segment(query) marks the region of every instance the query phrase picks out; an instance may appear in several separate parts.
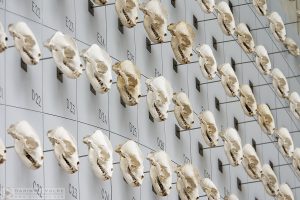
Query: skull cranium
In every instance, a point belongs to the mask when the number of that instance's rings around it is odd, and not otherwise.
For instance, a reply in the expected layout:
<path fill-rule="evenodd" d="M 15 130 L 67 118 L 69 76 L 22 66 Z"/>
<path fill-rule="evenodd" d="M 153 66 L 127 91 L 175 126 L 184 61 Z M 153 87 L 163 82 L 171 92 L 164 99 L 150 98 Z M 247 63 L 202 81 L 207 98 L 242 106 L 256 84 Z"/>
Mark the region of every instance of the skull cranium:
<path fill-rule="evenodd" d="M 175 105 L 174 112 L 177 121 L 181 128 L 186 129 L 190 129 L 194 123 L 194 120 L 193 109 L 190 103 L 188 96 L 183 92 L 177 92 L 179 93 L 174 93 L 173 97 L 173 101 Z"/>
<path fill-rule="evenodd" d="M 22 22 L 16 22 L 18 23 L 8 25 L 9 34 L 13 37 L 16 49 L 18 50 L 24 63 L 31 65 L 37 65 L 41 57 L 41 51 L 36 38 L 32 31 L 27 25 L 26 23 Z"/>
<path fill-rule="evenodd" d="M 221 82 L 224 89 L 226 93 L 229 97 L 233 97 L 238 95 L 239 93 L 239 82 L 237 77 L 233 69 L 229 63 L 228 63 L 221 65 L 218 70 L 219 73 L 221 77 Z"/>
<path fill-rule="evenodd" d="M 117 80 L 117 84 L 120 95 L 125 104 L 131 106 L 137 105 L 139 101 L 139 97 L 141 96 L 141 87 L 140 82 L 141 78 L 141 74 L 139 70 L 132 61 L 128 60 L 124 60 L 126 61 L 119 62 L 113 65 L 112 70 L 118 75 Z"/>
<path fill-rule="evenodd" d="M 221 199 L 219 191 L 215 184 L 213 183 L 211 179 L 207 178 L 203 178 L 205 179 L 201 179 L 200 184 L 201 187 L 204 192 L 207 196 L 208 200 L 219 200 Z"/>
<path fill-rule="evenodd" d="M 15 149 L 18 155 L 25 165 L 26 166 L 31 169 L 37 169 L 41 167 L 43 163 L 44 156 L 43 154 L 43 150 L 39 137 L 36 133 L 35 131 L 27 121 L 21 121 L 14 124 L 10 125 L 7 131 L 8 134 L 11 135 L 14 140 Z"/>
<path fill-rule="evenodd" d="M 4 163 L 6 160 L 6 148 L 2 140 L 0 138 L 0 165 Z"/>
<path fill-rule="evenodd" d="M 171 46 L 173 50 L 174 55 L 177 61 L 182 64 L 186 64 L 190 62 L 193 54 L 192 52 L 193 50 L 193 46 L 195 38 L 195 32 L 192 26 L 183 21 L 179 21 L 181 22 L 169 24 L 167 28 L 170 32 L 172 36 L 171 41 Z"/>
<path fill-rule="evenodd" d="M 276 134 L 278 138 L 278 143 L 280 151 L 287 157 L 292 157 L 294 150 L 294 143 L 292 138 L 287 128 L 282 127 L 276 130 Z"/>
<path fill-rule="evenodd" d="M 107 136 L 103 134 L 101 130 L 96 130 L 92 135 L 84 137 L 83 142 L 88 145 L 88 155 L 90 163 L 94 173 L 99 179 L 104 181 L 112 178 L 113 170 L 113 148 L 108 137 Z"/>
<path fill-rule="evenodd" d="M 229 36 L 229 35 L 233 35 L 235 30 L 235 20 L 233 15 L 229 6 L 225 1 L 222 1 L 218 3 L 216 7 L 217 15 L 218 22 L 220 26 L 223 33 Z"/>
<path fill-rule="evenodd" d="M 279 190 L 279 185 L 277 177 L 273 170 L 270 166 L 269 164 L 264 164 L 262 170 L 261 178 L 262 184 L 263 184 L 265 189 L 268 194 L 274 197 L 278 194 Z"/>
<path fill-rule="evenodd" d="M 109 91 L 112 83 L 112 72 L 111 74 L 112 66 L 112 61 L 110 57 L 106 51 L 94 43 L 89 49 L 83 51 L 81 55 L 85 62 L 86 67 L 86 73 L 89 80 L 94 90 L 100 93 L 104 93 Z"/>
<path fill-rule="evenodd" d="M 253 0 L 253 4 L 256 10 L 259 14 L 263 16 L 267 15 L 267 8 L 268 10 L 267 5 L 267 0 Z"/>
<path fill-rule="evenodd" d="M 242 48 L 246 53 L 253 53 L 255 49 L 255 45 L 253 37 L 248 28 L 246 24 L 242 23 L 239 23 L 236 28 L 236 32 L 235 32 L 237 35 L 238 42 Z"/>
<path fill-rule="evenodd" d="M 258 121 L 261 128 L 265 133 L 270 135 L 274 133 L 275 127 L 275 122 L 272 114 L 268 105 L 264 104 L 262 104 L 258 105 L 257 113 L 258 115 Z"/>
<path fill-rule="evenodd" d="M 163 76 L 153 78 L 149 79 L 146 80 L 146 84 L 148 89 L 147 96 L 147 103 L 149 111 L 153 118 L 158 122 L 167 120 L 168 114 L 168 110 L 170 105 L 172 101 L 173 94 L 173 90 L 170 84 Z"/>
<path fill-rule="evenodd" d="M 211 111 L 204 111 L 199 114 L 199 118 L 201 127 L 201 132 L 205 142 L 208 146 L 213 147 L 217 145 L 219 138 L 218 128 L 213 114 Z"/>
<path fill-rule="evenodd" d="M 273 86 L 278 95 L 283 98 L 288 98 L 289 94 L 289 87 L 288 82 L 284 74 L 278 68 L 274 68 L 272 71 L 272 75 L 273 81 L 272 80 Z"/>
<path fill-rule="evenodd" d="M 284 183 L 282 184 L 281 184 L 279 188 L 279 192 L 277 196 L 274 198 L 277 200 L 294 200 L 294 195 L 291 189 L 288 184 Z"/>
<path fill-rule="evenodd" d="M 139 6 L 138 4 L 138 0 L 116 0 L 115 3 L 115 5 L 116 11 L 120 20 L 122 24 L 128 28 L 132 28 L 133 27 L 137 24 L 138 16 L 138 10 Z"/>
<path fill-rule="evenodd" d="M 217 72 L 217 63 L 212 51 L 209 45 L 205 44 L 202 45 L 196 48 L 197 54 L 198 52 L 200 68 L 204 77 L 207 79 L 211 80 L 216 76 Z"/>
<path fill-rule="evenodd" d="M 43 45 L 48 48 L 51 52 L 53 56 L 53 58 L 58 68 L 68 77 L 74 79 L 78 78 L 82 73 L 84 69 L 80 59 L 80 54 L 79 54 L 77 46 L 73 38 L 58 31 Z"/>
<path fill-rule="evenodd" d="M 78 155 L 77 146 L 73 137 L 66 129 L 62 127 L 59 127 L 48 131 L 47 135 L 49 140 L 53 146 L 55 155 L 59 165 L 63 170 L 70 174 L 72 174 L 78 171 L 79 163 L 79 159 Z"/>
<path fill-rule="evenodd" d="M 148 2 L 140 5 L 140 9 L 144 14 L 144 27 L 151 41 L 155 43 L 159 43 L 164 42 L 165 37 L 167 34 L 167 21 L 168 16 L 167 11 L 163 4 L 162 4 L 160 0 L 149 0 Z"/>
<path fill-rule="evenodd" d="M 115 151 L 120 155 L 120 166 L 123 176 L 125 180 L 129 185 L 133 187 L 137 187 L 141 186 L 142 183 L 144 178 L 144 173 L 143 156 L 138 146 L 134 141 L 130 140 L 120 146 L 119 144 Z"/>
<path fill-rule="evenodd" d="M 247 116 L 255 116 L 257 111 L 257 105 L 255 97 L 249 85 L 248 85 L 245 84 L 240 86 L 240 101 L 242 108 L 244 112 Z"/>
<path fill-rule="evenodd" d="M 7 49 L 7 45 L 6 42 L 8 39 L 3 26 L 1 22 L 0 23 L 0 53 L 1 53 Z"/>
<path fill-rule="evenodd" d="M 160 196 L 166 196 L 170 193 L 172 186 L 172 181 L 173 165 L 168 155 L 163 151 L 159 151 L 157 152 L 149 153 L 147 157 L 147 158 L 150 162 L 151 166 L 150 167 L 150 175 L 152 183 L 154 189 L 156 194 Z"/>
<path fill-rule="evenodd" d="M 296 92 L 292 92 L 291 94 L 290 92 L 289 99 L 290 105 L 290 109 L 294 116 L 298 119 L 300 119 L 300 97 L 298 93 Z"/>
<path fill-rule="evenodd" d="M 255 51 L 256 55 L 255 59 L 256 65 L 260 72 L 265 75 L 269 75 L 271 72 L 271 68 L 272 68 L 269 56 L 267 51 L 264 46 L 260 45 L 259 45 L 255 47 Z"/>
<path fill-rule="evenodd" d="M 191 164 L 185 164 L 182 166 L 178 166 L 176 170 L 177 174 L 177 183 L 176 185 L 179 196 L 181 200 L 195 200 L 200 198 L 199 195 L 199 191 L 198 189 L 200 180 L 200 176 L 198 170 Z"/>
<path fill-rule="evenodd" d="M 300 54 L 300 50 L 296 42 L 291 38 L 287 37 L 284 42 L 285 47 L 288 49 L 289 53 L 293 55 L 294 56 L 299 56 Z"/>
<path fill-rule="evenodd" d="M 284 42 L 286 38 L 286 30 L 285 25 L 280 15 L 276 12 L 273 12 L 269 14 L 268 17 L 270 24 L 270 28 L 275 38 L 276 39 L 281 42 Z"/>
<path fill-rule="evenodd" d="M 250 178 L 256 180 L 256 179 L 260 179 L 262 171 L 262 166 L 259 158 L 254 148 L 250 144 L 246 144 L 243 148 L 243 155 L 244 157 L 242 163 L 244 168 L 246 172 Z"/>
<path fill-rule="evenodd" d="M 197 1 L 200 5 L 202 10 L 206 13 L 212 13 L 214 11 L 215 5 L 215 0 L 197 0 Z"/>
<path fill-rule="evenodd" d="M 294 151 L 292 159 L 292 165 L 294 168 L 298 176 L 300 176 L 300 148 L 296 148 Z"/>
<path fill-rule="evenodd" d="M 237 166 L 240 165 L 243 159 L 243 151 L 242 146 L 241 139 L 237 131 L 233 128 L 227 128 L 223 133 L 222 131 L 220 135 L 224 142 L 224 148 L 225 152 L 230 164 L 233 166 Z"/>

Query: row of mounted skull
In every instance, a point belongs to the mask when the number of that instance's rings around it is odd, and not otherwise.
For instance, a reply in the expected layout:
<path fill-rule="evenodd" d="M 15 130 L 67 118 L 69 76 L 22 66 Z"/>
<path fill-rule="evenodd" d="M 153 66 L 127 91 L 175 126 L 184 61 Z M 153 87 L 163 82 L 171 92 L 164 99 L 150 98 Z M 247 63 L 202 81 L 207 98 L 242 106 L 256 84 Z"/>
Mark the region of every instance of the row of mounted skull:
<path fill-rule="evenodd" d="M 166 196 L 170 193 L 172 186 L 172 177 L 174 170 L 177 174 L 177 189 L 182 200 L 195 199 L 199 199 L 198 188 L 200 186 L 206 194 L 209 199 L 215 200 L 220 199 L 220 194 L 214 183 L 209 178 L 201 178 L 197 169 L 191 164 L 185 164 L 181 166 L 176 166 L 164 151 L 156 151 L 148 154 L 147 158 L 150 162 L 150 176 L 155 193 L 160 196 Z M 219 135 L 223 139 L 225 153 L 231 166 L 237 166 L 242 164 L 246 172 L 252 180 L 261 180 L 268 194 L 274 196 L 279 200 L 284 200 L 288 197 L 292 200 L 294 199 L 293 194 L 287 184 L 283 184 L 279 186 L 277 178 L 271 167 L 267 165 L 262 166 L 254 148 L 250 144 L 246 144 L 243 148 L 238 132 L 232 128 L 228 128 Z M 21 121 L 10 126 L 7 130 L 14 140 L 15 149 L 19 157 L 28 168 L 37 169 L 42 166 L 44 157 L 43 148 L 39 138 L 35 131 L 27 121 Z M 111 179 L 113 172 L 113 147 L 108 137 L 99 130 L 97 130 L 91 135 L 84 137 L 83 141 L 88 147 L 88 156 L 91 167 L 96 177 L 103 181 Z M 76 142 L 72 135 L 64 127 L 59 127 L 48 131 L 48 137 L 53 146 L 55 155 L 60 167 L 68 173 L 73 174 L 79 169 L 79 159 Z M 117 146 L 115 152 L 119 154 L 120 158 L 120 166 L 124 179 L 130 186 L 135 187 L 141 186 L 144 178 L 144 172 L 143 155 L 137 144 L 133 141 L 129 140 L 123 144 Z M 278 129 L 279 143 L 283 151 L 290 152 L 290 149 L 285 146 L 286 129 L 282 128 Z M 300 149 L 297 149 L 293 155 L 293 165 L 299 168 L 300 164 Z M 4 144 L 0 140 L 0 163 L 2 164 L 6 159 L 6 152 Z M 227 200 L 233 200 L 238 199 L 235 195 L 229 195 Z"/>
<path fill-rule="evenodd" d="M 245 24 L 241 23 L 237 26 L 235 24 L 235 20 L 232 12 L 229 6 L 226 2 L 222 1 L 216 5 L 214 0 L 197 0 L 200 4 L 203 11 L 207 13 L 211 13 L 216 10 L 219 24 L 224 34 L 229 35 L 227 36 L 236 34 L 238 36 L 238 40 L 241 46 L 245 51 L 245 52 L 250 53 L 254 52 L 254 43 L 253 38 L 248 28 Z M 267 7 L 267 0 L 253 0 L 252 2 L 255 8 L 260 15 L 267 16 L 269 21 L 270 29 L 276 40 L 281 41 L 290 53 L 295 56 L 300 56 L 300 50 L 297 45 L 295 41 L 291 38 L 287 36 L 285 25 L 280 15 L 276 12 L 268 13 Z"/>

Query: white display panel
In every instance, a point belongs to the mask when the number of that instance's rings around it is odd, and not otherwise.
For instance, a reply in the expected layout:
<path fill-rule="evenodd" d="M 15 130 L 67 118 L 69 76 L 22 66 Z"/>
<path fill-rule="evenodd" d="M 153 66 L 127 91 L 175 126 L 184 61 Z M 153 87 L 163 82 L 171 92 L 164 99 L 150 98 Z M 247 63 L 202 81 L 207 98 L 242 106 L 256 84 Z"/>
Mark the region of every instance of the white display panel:
<path fill-rule="evenodd" d="M 142 97 L 138 106 L 125 108 L 120 102 L 120 95 L 115 83 L 108 94 L 93 94 L 90 90 L 90 84 L 84 72 L 76 81 L 63 76 L 63 82 L 59 81 L 56 76 L 57 70 L 51 54 L 42 44 L 58 30 L 73 36 L 76 40 L 79 50 L 85 49 L 95 43 L 105 48 L 114 62 L 130 59 L 138 66 L 142 74 L 142 95 L 146 95 L 147 89 L 145 83 L 146 78 L 162 75 L 171 82 L 174 91 L 183 91 L 187 93 L 196 114 L 208 109 L 214 113 L 219 129 L 234 127 L 234 117 L 239 121 L 238 129 L 243 144 L 250 143 L 254 138 L 257 144 L 270 143 L 257 146 L 257 153 L 263 163 L 272 162 L 275 166 L 291 162 L 282 156 L 277 147 L 261 130 L 258 123 L 249 117 L 245 116 L 239 102 L 223 103 L 238 99 L 227 97 L 220 82 L 202 84 L 199 92 L 196 88 L 195 77 L 202 83 L 208 82 L 201 73 L 198 62 L 178 66 L 178 73 L 173 70 L 173 54 L 170 43 L 151 45 L 151 54 L 146 47 L 146 33 L 141 22 L 131 29 L 124 28 L 124 34 L 118 30 L 118 19 L 114 5 L 114 0 L 110 0 L 107 6 L 94 8 L 94 17 L 88 12 L 88 0 L 0 0 L 0 18 L 8 35 L 7 27 L 11 23 L 24 20 L 32 30 L 41 46 L 43 59 L 37 66 L 29 66 L 26 73 L 21 67 L 20 55 L 14 47 L 12 37 L 8 36 L 8 49 L 0 55 L 0 138 L 5 142 L 7 149 L 7 162 L 0 166 L 0 188 L 36 188 L 37 184 L 46 188 L 64 188 L 66 200 L 94 200 L 98 199 L 109 200 L 123 200 L 178 199 L 176 188 L 176 173 L 173 174 L 173 189 L 169 196 L 162 198 L 157 197 L 152 190 L 149 172 L 149 163 L 145 158 L 145 180 L 140 188 L 131 188 L 123 179 L 119 164 L 119 156 L 114 152 L 114 174 L 112 180 L 105 182 L 99 181 L 93 174 L 87 155 L 87 146 L 81 142 L 84 137 L 99 129 L 109 137 L 114 147 L 130 139 L 135 140 L 139 145 L 145 157 L 149 152 L 161 149 L 165 150 L 176 164 L 191 162 L 196 166 L 202 176 L 210 177 L 219 189 L 222 197 L 229 193 L 235 193 L 241 200 L 263 200 L 274 199 L 267 195 L 261 183 L 242 184 L 242 192 L 237 188 L 237 177 L 244 183 L 251 181 L 241 166 L 236 167 L 224 166 L 222 174 L 218 168 L 218 158 L 226 165 L 228 162 L 223 148 L 203 149 L 203 156 L 199 154 L 199 141 L 205 148 L 207 147 L 198 129 L 181 133 L 180 140 L 175 134 L 176 119 L 172 111 L 165 122 L 152 122 L 149 118 L 146 98 Z M 275 119 L 276 127 L 285 127 L 292 131 L 300 131 L 300 121 L 295 118 L 287 107 L 288 101 L 277 96 L 271 84 L 263 86 L 258 86 L 272 81 L 269 77 L 261 75 L 253 62 L 253 56 L 246 55 L 236 41 L 227 42 L 233 39 L 223 34 L 213 14 L 204 14 L 196 0 L 177 0 L 174 8 L 170 0 L 161 0 L 168 10 L 170 23 L 184 20 L 193 25 L 193 15 L 199 20 L 196 38 L 196 44 L 206 43 L 213 47 L 212 37 L 219 42 L 214 53 L 219 64 L 230 62 L 232 58 L 237 63 L 248 63 L 236 65 L 236 72 L 240 83 L 247 84 L 251 81 L 254 86 L 254 93 L 259 103 L 267 103 L 271 108 Z M 237 24 L 241 22 L 247 23 L 251 29 L 261 29 L 252 31 L 256 44 L 263 44 L 269 52 L 280 52 L 270 55 L 273 66 L 278 68 L 288 77 L 300 74 L 300 58 L 290 55 L 281 44 L 276 41 L 269 29 L 266 17 L 259 16 L 252 5 L 246 0 L 232 0 L 234 17 Z M 43 142 L 45 158 L 43 167 L 34 171 L 27 169 L 18 157 L 13 147 L 13 139 L 5 132 L 10 124 L 26 119 L 35 129 Z M 47 131 L 62 125 L 76 138 L 80 159 L 79 172 L 68 176 L 58 165 L 53 152 L 53 148 L 47 137 Z M 281 166 L 273 168 L 281 184 L 287 182 L 292 188 L 296 199 L 300 199 L 300 177 L 296 176 L 291 166 Z M 285 23 L 290 23 L 277 0 L 268 0 L 269 9 L 280 13 Z M 300 92 L 300 77 L 288 79 L 291 91 Z M 288 34 L 300 45 L 300 39 L 293 24 L 286 25 Z M 296 132 L 291 135 L 296 146 L 300 148 L 300 132 Z M 215 107 L 215 97 L 221 102 L 220 111 Z M 139 10 L 139 21 L 143 21 L 143 14 Z M 207 199 L 201 189 L 200 199 Z M 194 128 L 200 126 L 197 118 Z M 197 61 L 197 56 L 193 55 L 193 61 Z M 114 73 L 113 82 L 117 79 Z M 223 145 L 221 139 L 218 145 Z M 166 41 L 170 40 L 169 33 Z M 1 200 L 4 193 L 0 193 Z M 220 80 L 217 76 L 214 81 Z M 170 110 L 174 110 L 172 104 Z"/>

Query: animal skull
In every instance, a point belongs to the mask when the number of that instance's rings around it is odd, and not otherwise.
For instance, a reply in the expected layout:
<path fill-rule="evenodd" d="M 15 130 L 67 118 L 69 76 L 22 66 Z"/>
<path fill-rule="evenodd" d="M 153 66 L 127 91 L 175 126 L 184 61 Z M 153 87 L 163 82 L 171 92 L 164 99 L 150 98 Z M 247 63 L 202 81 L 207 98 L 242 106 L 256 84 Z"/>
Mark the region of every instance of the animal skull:
<path fill-rule="evenodd" d="M 236 28 L 236 32 L 235 32 L 237 36 L 238 42 L 242 48 L 246 53 L 253 53 L 255 50 L 255 45 L 254 40 L 251 33 L 248 28 L 246 24 L 242 23 L 239 23 Z"/>
<path fill-rule="evenodd" d="M 7 131 L 8 134 L 11 135 L 14 140 L 14 143 L 15 149 L 19 157 L 23 162 L 25 166 L 31 169 L 37 169 L 41 167 L 42 166 L 44 157 L 43 152 L 43 148 L 38 135 L 37 135 L 35 131 L 27 121 L 21 121 L 14 124 L 10 125 Z"/>
<path fill-rule="evenodd" d="M 244 157 L 242 163 L 245 170 L 248 175 L 251 179 L 260 179 L 262 171 L 262 166 L 259 158 L 254 148 L 250 144 L 246 144 L 243 148 L 243 153 Z"/>
<path fill-rule="evenodd" d="M 239 93 L 239 82 L 237 77 L 233 69 L 229 63 L 227 63 L 222 65 L 221 65 L 218 70 L 219 73 L 221 77 L 221 82 L 225 91 L 228 96 L 233 97 L 238 95 Z"/>
<path fill-rule="evenodd" d="M 84 50 L 81 54 L 81 56 L 85 62 L 86 73 L 89 80 L 94 90 L 100 93 L 105 93 L 109 91 L 111 87 L 112 81 L 112 75 L 111 71 L 112 67 L 112 61 L 109 55 L 106 51 L 95 44 L 94 44 L 88 49 Z"/>
<path fill-rule="evenodd" d="M 77 46 L 73 38 L 58 31 L 43 45 L 51 51 L 54 60 L 58 68 L 68 77 L 74 79 L 78 78 L 82 73 L 83 69 L 84 69 L 80 59 L 80 57 Z"/>
<path fill-rule="evenodd" d="M 139 103 L 139 98 L 141 95 L 140 87 L 141 88 L 140 82 L 141 78 L 141 74 L 138 68 L 129 60 L 124 60 L 126 61 L 119 62 L 113 65 L 112 69 L 117 75 L 117 84 L 120 95 L 122 99 L 125 103 L 126 105 L 133 106 Z"/>
<path fill-rule="evenodd" d="M 259 105 L 258 106 L 257 112 L 258 116 L 258 121 L 260 126 L 265 133 L 270 135 L 274 133 L 275 128 L 275 124 L 273 116 L 267 104 L 261 104 Z"/>
<path fill-rule="evenodd" d="M 96 5 L 100 5 L 101 6 L 106 4 L 107 2 L 107 0 L 92 0 L 94 4 L 95 2 Z"/>
<path fill-rule="evenodd" d="M 300 97 L 298 93 L 296 92 L 292 92 L 291 94 L 290 92 L 289 99 L 290 105 L 290 109 L 294 116 L 298 119 L 300 119 Z"/>
<path fill-rule="evenodd" d="M 138 0 L 116 0 L 115 3 L 115 5 L 116 11 L 120 20 L 122 24 L 128 28 L 132 28 L 133 27 L 137 24 L 138 16 L 138 10 L 139 6 L 138 4 Z"/>
<path fill-rule="evenodd" d="M 206 13 L 212 13 L 214 11 L 215 5 L 215 0 L 197 0 L 200 5 L 202 10 Z"/>
<path fill-rule="evenodd" d="M 272 196 L 274 197 L 278 194 L 279 190 L 279 185 L 276 174 L 275 174 L 273 170 L 270 166 L 269 164 L 264 164 L 262 170 L 261 180 L 267 193 Z"/>
<path fill-rule="evenodd" d="M 207 199 L 210 200 L 219 200 L 221 199 L 220 194 L 217 187 L 215 185 L 209 178 L 203 178 L 205 179 L 201 179 L 200 184 L 201 187 L 204 192 L 207 196 Z"/>
<path fill-rule="evenodd" d="M 283 98 L 288 98 L 289 92 L 289 87 L 288 82 L 284 74 L 277 68 L 275 68 L 272 70 L 273 86 L 279 96 Z"/>
<path fill-rule="evenodd" d="M 218 15 L 217 16 L 218 22 L 220 26 L 223 33 L 229 36 L 229 35 L 233 35 L 235 30 L 235 20 L 231 10 L 229 6 L 225 1 L 222 1 L 217 4 L 216 9 Z"/>
<path fill-rule="evenodd" d="M 204 77 L 207 79 L 211 80 L 216 76 L 217 72 L 217 63 L 212 51 L 212 50 L 209 45 L 205 44 L 202 45 L 196 48 L 197 54 L 198 52 L 200 68 Z"/>
<path fill-rule="evenodd" d="M 0 138 L 0 165 L 4 163 L 6 160 L 6 148 L 2 140 Z"/>
<path fill-rule="evenodd" d="M 198 189 L 200 181 L 200 176 L 198 170 L 191 164 L 185 164 L 181 166 L 178 166 L 176 170 L 176 171 L 178 179 L 177 178 L 177 183 L 176 185 L 179 196 L 181 200 L 195 200 L 200 198 Z"/>
<path fill-rule="evenodd" d="M 285 25 L 280 15 L 276 12 L 273 12 L 269 14 L 268 17 L 270 24 L 270 28 L 275 38 L 276 39 L 281 42 L 284 42 L 286 38 L 286 30 Z"/>
<path fill-rule="evenodd" d="M 208 146 L 212 147 L 216 146 L 219 140 L 219 136 L 218 129 L 213 113 L 210 111 L 204 111 L 199 114 L 200 125 L 201 127 L 201 132 L 205 142 Z"/>
<path fill-rule="evenodd" d="M 178 123 L 182 129 L 190 129 L 194 123 L 194 120 L 193 109 L 190 103 L 188 96 L 183 92 L 177 92 L 179 93 L 174 93 L 173 98 L 173 103 L 175 104 L 174 113 Z"/>
<path fill-rule="evenodd" d="M 225 152 L 230 164 L 233 166 L 236 166 L 240 165 L 243 159 L 243 151 L 241 139 L 237 131 L 233 128 L 227 128 L 223 133 L 222 131 L 220 135 L 224 142 L 224 148 Z"/>
<path fill-rule="evenodd" d="M 299 56 L 300 54 L 300 50 L 296 42 L 291 38 L 287 37 L 284 42 L 285 47 L 288 49 L 289 53 L 293 55 L 294 56 Z"/>
<path fill-rule="evenodd" d="M 298 176 L 300 176 L 300 148 L 296 148 L 294 151 L 292 159 L 292 164 Z"/>
<path fill-rule="evenodd" d="M 255 97 L 249 85 L 248 85 L 245 84 L 240 86 L 240 102 L 243 110 L 246 115 L 250 117 L 253 116 L 255 116 L 257 111 L 257 105 Z"/>
<path fill-rule="evenodd" d="M 255 59 L 256 65 L 260 72 L 265 75 L 269 75 L 271 72 L 271 62 L 267 51 L 264 46 L 260 45 L 259 45 L 255 47 L 255 51 L 256 55 Z"/>
<path fill-rule="evenodd" d="M 172 188 L 172 181 L 173 165 L 168 155 L 163 151 L 159 151 L 157 152 L 149 153 L 147 157 L 147 158 L 150 162 L 151 166 L 150 167 L 150 175 L 152 183 L 154 189 L 156 194 L 160 196 L 166 196 L 171 193 L 170 192 Z"/>
<path fill-rule="evenodd" d="M 48 131 L 47 135 L 49 140 L 53 146 L 55 155 L 59 165 L 63 169 L 67 172 L 67 173 L 72 174 L 78 171 L 79 163 L 79 159 L 78 155 L 77 146 L 73 137 L 66 129 L 62 127 L 59 127 Z"/>
<path fill-rule="evenodd" d="M 144 27 L 151 41 L 155 43 L 160 43 L 164 42 L 165 38 L 166 35 L 167 37 L 167 27 L 168 15 L 167 10 L 161 2 L 160 0 L 150 0 L 146 3 L 144 3 L 140 5 L 140 9 L 144 14 Z"/>
<path fill-rule="evenodd" d="M 8 39 L 3 26 L 1 22 L 0 23 L 0 53 L 1 53 L 7 49 L 7 45 L 6 42 Z"/>
<path fill-rule="evenodd" d="M 115 151 L 120 155 L 120 167 L 123 174 L 123 176 L 125 180 L 130 186 L 135 187 L 141 186 L 144 178 L 144 173 L 143 156 L 138 146 L 134 141 L 130 140 L 125 143 L 118 146 Z"/>
<path fill-rule="evenodd" d="M 171 46 L 176 59 L 179 63 L 184 64 L 191 62 L 191 58 L 193 54 L 192 52 L 193 50 L 193 46 L 195 38 L 195 32 L 192 26 L 183 21 L 174 24 L 173 23 L 171 24 L 167 27 L 170 32 L 172 36 L 171 41 Z"/>
<path fill-rule="evenodd" d="M 259 14 L 263 16 L 267 15 L 267 8 L 268 10 L 267 5 L 267 0 L 253 0 L 253 4 L 256 10 Z"/>
<path fill-rule="evenodd" d="M 95 175 L 101 180 L 106 181 L 104 180 L 108 180 L 112 178 L 113 170 L 113 148 L 109 139 L 106 135 L 103 134 L 101 130 L 96 130 L 92 135 L 84 137 L 82 142 L 88 145 L 88 154 L 90 163 Z"/>
<path fill-rule="evenodd" d="M 229 196 L 225 196 L 224 199 L 225 200 L 239 200 L 239 198 L 234 194 L 230 194 Z"/>
<path fill-rule="evenodd" d="M 285 183 L 283 184 L 281 184 L 279 188 L 279 192 L 277 196 L 274 198 L 277 200 L 294 200 L 294 196 L 292 191 L 290 187 Z"/>
<path fill-rule="evenodd" d="M 172 100 L 173 94 L 173 90 L 170 84 L 163 76 L 153 78 L 149 79 L 146 80 L 146 84 L 148 89 L 147 96 L 147 103 L 149 111 L 153 118 L 158 122 L 167 120 L 168 114 L 168 110 Z"/>
<path fill-rule="evenodd" d="M 292 157 L 294 150 L 294 145 L 293 140 L 287 128 L 282 127 L 276 130 L 276 134 L 278 138 L 278 144 L 281 152 L 287 157 Z"/>
<path fill-rule="evenodd" d="M 38 44 L 38 42 L 35 36 L 31 30 L 27 25 L 26 23 L 22 22 L 18 22 L 14 24 L 10 24 L 8 27 L 8 30 L 11 36 L 13 37 L 16 49 L 18 50 L 24 63 L 31 65 L 37 65 L 41 57 L 41 53 L 40 48 Z"/>

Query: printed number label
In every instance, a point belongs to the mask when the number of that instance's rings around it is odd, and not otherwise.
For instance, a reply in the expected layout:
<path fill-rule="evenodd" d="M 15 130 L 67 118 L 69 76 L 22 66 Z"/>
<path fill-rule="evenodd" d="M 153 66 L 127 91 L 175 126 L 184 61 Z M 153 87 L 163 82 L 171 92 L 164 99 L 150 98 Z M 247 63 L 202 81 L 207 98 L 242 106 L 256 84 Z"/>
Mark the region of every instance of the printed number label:
<path fill-rule="evenodd" d="M 158 136 L 157 138 L 157 146 L 162 150 L 163 150 L 165 149 L 165 145 L 163 141 L 164 140 L 161 140 Z"/>
<path fill-rule="evenodd" d="M 190 163 L 190 159 L 187 157 L 189 156 L 187 156 L 184 154 L 183 153 L 184 163 Z"/>
<path fill-rule="evenodd" d="M 32 91 L 32 101 L 34 101 L 40 108 L 41 106 L 41 97 L 33 88 Z"/>
<path fill-rule="evenodd" d="M 137 137 L 137 129 L 130 121 L 129 124 L 129 129 L 130 133 L 136 137 Z"/>
<path fill-rule="evenodd" d="M 67 97 L 67 110 L 68 110 L 73 114 L 75 114 L 75 109 L 76 111 L 75 105 L 76 104 L 72 103 Z"/>
<path fill-rule="evenodd" d="M 204 177 L 207 178 L 211 178 L 209 173 L 205 168 L 204 170 Z"/>
<path fill-rule="evenodd" d="M 162 75 L 155 67 L 155 77 L 161 76 Z"/>
<path fill-rule="evenodd" d="M 41 15 L 40 10 L 41 10 L 39 6 L 33 1 L 32 2 L 32 11 L 39 19 L 40 17 L 40 13 Z"/>
<path fill-rule="evenodd" d="M 66 27 L 72 32 L 74 32 L 74 23 L 70 20 L 72 19 L 69 19 L 66 15 Z"/>
<path fill-rule="evenodd" d="M 109 194 L 106 190 L 102 188 L 101 191 L 101 199 L 104 200 L 109 200 L 110 199 L 110 195 Z"/>
<path fill-rule="evenodd" d="M 35 181 L 33 181 L 33 189 L 40 198 L 42 198 L 43 189 L 41 185 Z"/>
<path fill-rule="evenodd" d="M 76 187 L 71 184 L 69 184 L 69 193 L 73 198 L 77 199 L 78 197 L 78 191 Z"/>
<path fill-rule="evenodd" d="M 99 44 L 105 47 L 105 41 L 103 36 L 98 32 L 97 33 L 97 40 Z"/>
<path fill-rule="evenodd" d="M 129 60 L 133 62 L 135 61 L 135 58 L 133 54 L 128 50 L 127 51 L 127 56 L 128 60 Z"/>
<path fill-rule="evenodd" d="M 99 109 L 99 118 L 101 121 L 102 122 L 106 124 L 107 124 L 107 115 L 101 110 L 103 109 Z"/>

